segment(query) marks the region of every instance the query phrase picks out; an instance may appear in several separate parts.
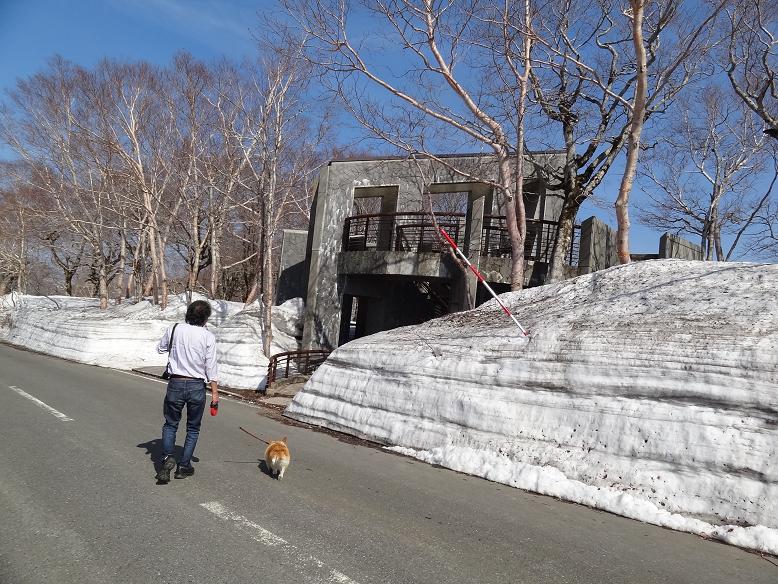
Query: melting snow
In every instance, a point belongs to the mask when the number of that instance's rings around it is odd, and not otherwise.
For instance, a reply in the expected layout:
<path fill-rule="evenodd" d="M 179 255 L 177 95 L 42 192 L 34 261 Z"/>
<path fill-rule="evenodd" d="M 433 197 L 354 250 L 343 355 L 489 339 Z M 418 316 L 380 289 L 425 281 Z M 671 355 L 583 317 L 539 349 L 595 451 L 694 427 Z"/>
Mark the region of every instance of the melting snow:
<path fill-rule="evenodd" d="M 395 329 L 348 343 L 333 353 L 286 410 L 290 417 L 378 441 L 420 459 L 521 488 L 559 497 L 651 523 L 695 533 L 778 555 L 778 265 L 665 261 L 632 263 L 560 283 L 501 296 L 532 334 L 523 339 L 492 301 L 472 311 L 450 315 L 418 326 Z"/>
<path fill-rule="evenodd" d="M 64 296 L 41 297 L 13 294 L 0 297 L 0 338 L 14 344 L 55 356 L 85 363 L 122 369 L 166 365 L 167 356 L 156 353 L 156 344 L 166 328 L 173 323 L 183 321 L 187 306 L 185 295 L 171 296 L 168 306 L 163 312 L 149 302 L 113 304 L 106 310 L 99 310 L 99 300 Z M 210 300 L 212 315 L 207 326 L 216 334 L 221 385 L 244 389 L 257 389 L 264 386 L 268 361 L 262 351 L 260 312 L 262 307 L 256 303 L 244 308 L 242 303 Z M 297 298 L 273 308 L 273 353 L 298 349 L 295 336 L 301 335 L 302 299 Z M 206 299 L 195 294 L 195 299 Z"/>

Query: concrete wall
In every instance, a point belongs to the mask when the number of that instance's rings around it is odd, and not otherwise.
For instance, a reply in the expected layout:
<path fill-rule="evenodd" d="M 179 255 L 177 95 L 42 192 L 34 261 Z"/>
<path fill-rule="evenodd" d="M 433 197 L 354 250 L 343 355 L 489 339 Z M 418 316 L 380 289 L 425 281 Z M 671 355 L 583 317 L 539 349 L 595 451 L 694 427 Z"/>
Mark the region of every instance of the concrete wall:
<path fill-rule="evenodd" d="M 306 293 L 307 274 L 306 253 L 308 234 L 308 230 L 283 230 L 283 237 L 279 273 L 276 290 L 276 304 L 280 304 L 292 298 L 305 297 Z"/>
<path fill-rule="evenodd" d="M 619 263 L 616 251 L 616 232 L 605 223 L 593 216 L 581 223 L 579 262 L 578 274 L 585 274 L 611 267 Z"/>
<path fill-rule="evenodd" d="M 355 196 L 382 196 L 382 212 L 412 212 L 424 210 L 424 189 L 470 192 L 468 218 L 473 227 L 467 235 L 469 246 L 480 245 L 480 226 L 484 214 L 496 211 L 491 189 L 483 183 L 496 178 L 497 170 L 493 156 L 450 156 L 443 162 L 427 159 L 393 159 L 350 161 L 334 161 L 322 168 L 318 179 L 316 203 L 312 210 L 309 249 L 309 263 L 303 349 L 335 348 L 340 331 L 342 284 L 338 281 L 339 256 L 342 241 L 344 222 L 351 212 Z M 560 154 L 535 153 L 527 167 L 527 177 L 540 178 L 540 168 L 560 164 Z M 560 198 L 558 202 L 549 202 L 535 209 L 536 218 L 555 219 L 562 202 Z M 451 168 L 482 178 L 482 182 L 473 182 Z M 478 259 L 477 249 L 471 249 L 473 259 Z"/>
<path fill-rule="evenodd" d="M 660 238 L 659 251 L 659 258 L 673 258 L 691 260 L 703 260 L 702 247 L 676 235 L 666 233 Z"/>
<path fill-rule="evenodd" d="M 452 277 L 449 263 L 441 253 L 418 253 L 414 252 L 365 250 L 357 252 L 340 252 L 338 259 L 338 272 L 342 275 L 376 275 L 415 276 L 425 278 L 448 278 Z"/>
<path fill-rule="evenodd" d="M 581 241 L 579 259 L 579 274 L 585 274 L 604 269 L 619 264 L 616 249 L 616 231 L 606 224 L 595 217 L 591 217 L 583 222 L 581 226 Z M 702 252 L 700 246 L 676 235 L 666 233 L 660 238 L 658 254 L 646 253 L 633 253 L 630 258 L 634 261 L 640 261 L 671 258 L 691 260 L 702 260 Z"/>

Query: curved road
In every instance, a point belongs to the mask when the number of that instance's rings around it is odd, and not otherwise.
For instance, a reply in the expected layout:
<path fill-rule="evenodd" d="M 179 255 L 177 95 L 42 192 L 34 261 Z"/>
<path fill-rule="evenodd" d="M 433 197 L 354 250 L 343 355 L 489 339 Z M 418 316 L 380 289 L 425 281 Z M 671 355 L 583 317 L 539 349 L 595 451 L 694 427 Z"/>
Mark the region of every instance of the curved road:
<path fill-rule="evenodd" d="M 430 466 L 378 449 L 341 441 L 335 437 L 268 418 L 255 406 L 224 399 L 218 417 L 205 416 L 194 477 L 156 485 L 153 462 L 158 459 L 163 383 L 117 371 L 76 364 L 0 345 L 0 581 L 4 584 L 44 583 L 317 583 L 364 584 L 445 583 L 688 583 L 778 583 L 777 561 L 734 548 Z M 284 481 L 275 481 L 258 468 L 263 446 L 237 429 L 241 425 L 268 439 L 288 435 L 293 459 Z"/>

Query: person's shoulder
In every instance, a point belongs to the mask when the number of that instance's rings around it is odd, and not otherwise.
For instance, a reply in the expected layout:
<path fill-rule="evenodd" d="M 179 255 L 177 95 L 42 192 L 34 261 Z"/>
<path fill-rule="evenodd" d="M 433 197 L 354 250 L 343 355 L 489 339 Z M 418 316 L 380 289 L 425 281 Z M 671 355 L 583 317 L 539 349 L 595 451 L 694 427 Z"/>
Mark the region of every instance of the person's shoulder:
<path fill-rule="evenodd" d="M 193 326 L 192 324 L 192 329 L 196 331 L 199 336 L 209 341 L 215 342 L 216 338 L 214 333 L 205 326 Z"/>

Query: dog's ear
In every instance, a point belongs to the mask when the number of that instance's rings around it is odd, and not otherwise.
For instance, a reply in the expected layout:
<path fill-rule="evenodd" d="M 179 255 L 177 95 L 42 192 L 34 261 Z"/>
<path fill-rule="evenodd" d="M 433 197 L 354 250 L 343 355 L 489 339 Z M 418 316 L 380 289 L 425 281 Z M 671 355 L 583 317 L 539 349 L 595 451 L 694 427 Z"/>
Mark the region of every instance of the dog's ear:
<path fill-rule="evenodd" d="M 285 436 L 280 440 L 285 444 L 287 444 L 287 437 Z"/>

